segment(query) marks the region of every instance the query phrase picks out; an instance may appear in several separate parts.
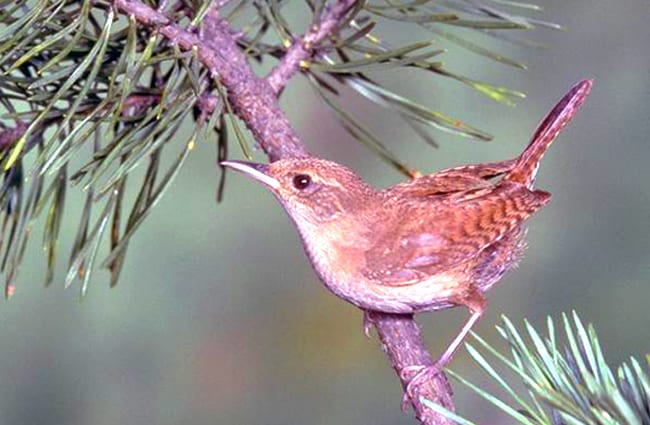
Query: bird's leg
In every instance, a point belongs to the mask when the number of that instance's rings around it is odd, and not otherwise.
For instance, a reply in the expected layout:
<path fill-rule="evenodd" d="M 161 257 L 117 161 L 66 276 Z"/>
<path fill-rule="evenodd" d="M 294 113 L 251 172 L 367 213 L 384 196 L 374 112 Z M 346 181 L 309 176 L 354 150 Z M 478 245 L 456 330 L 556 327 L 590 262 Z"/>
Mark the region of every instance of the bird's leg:
<path fill-rule="evenodd" d="M 374 324 L 374 321 L 370 315 L 369 311 L 365 310 L 363 310 L 363 326 L 364 334 L 369 338 L 370 336 L 371 328 Z"/>
<path fill-rule="evenodd" d="M 474 311 L 468 320 L 454 339 L 439 359 L 437 363 L 437 367 L 443 367 L 447 365 L 451 360 L 453 356 L 471 329 L 474 325 L 482 316 L 484 312 L 484 310 Z"/>
<path fill-rule="evenodd" d="M 471 316 L 463 326 L 457 335 L 444 352 L 439 359 L 437 363 L 439 367 L 444 367 L 450 362 L 453 356 L 463 341 L 476 323 L 482 316 L 486 309 L 486 300 L 479 290 L 472 286 L 470 286 L 469 291 L 462 295 L 462 298 L 456 300 L 456 303 L 467 306 L 470 310 Z"/>
<path fill-rule="evenodd" d="M 402 409 L 405 410 L 409 401 L 413 397 L 415 388 L 424 382 L 428 381 L 437 375 L 449 363 L 459 347 L 472 328 L 485 312 L 486 306 L 486 301 L 482 294 L 477 290 L 473 289 L 467 294 L 457 303 L 466 305 L 470 310 L 471 316 L 463 326 L 457 335 L 438 360 L 435 365 L 414 365 L 403 368 L 401 372 L 402 376 L 407 373 L 416 372 L 407 385 L 402 402 Z"/>

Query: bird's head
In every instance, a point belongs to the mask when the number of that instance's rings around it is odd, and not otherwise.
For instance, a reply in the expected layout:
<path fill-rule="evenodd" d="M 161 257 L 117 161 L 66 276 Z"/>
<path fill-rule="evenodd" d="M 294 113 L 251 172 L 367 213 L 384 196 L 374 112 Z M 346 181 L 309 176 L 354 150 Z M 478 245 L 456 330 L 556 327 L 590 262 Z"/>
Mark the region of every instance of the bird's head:
<path fill-rule="evenodd" d="M 266 165 L 240 161 L 223 161 L 222 165 L 243 173 L 266 186 L 280 201 L 289 214 L 299 227 L 305 222 L 315 225 L 326 223 L 353 215 L 378 198 L 377 193 L 351 170 L 335 162 L 313 158 L 282 159 Z"/>

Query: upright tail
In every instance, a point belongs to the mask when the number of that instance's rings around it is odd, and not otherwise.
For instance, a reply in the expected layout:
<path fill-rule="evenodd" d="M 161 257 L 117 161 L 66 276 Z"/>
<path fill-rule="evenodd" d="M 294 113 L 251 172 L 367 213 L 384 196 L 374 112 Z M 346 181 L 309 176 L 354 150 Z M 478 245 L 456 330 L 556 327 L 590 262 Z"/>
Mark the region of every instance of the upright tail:
<path fill-rule="evenodd" d="M 537 171 L 542 157 L 563 128 L 570 122 L 581 106 L 589 93 L 593 83 L 593 79 L 587 79 L 579 82 L 569 91 L 547 115 L 538 126 L 528 146 L 520 156 L 511 170 L 505 175 L 503 180 L 518 183 L 532 189 Z"/>

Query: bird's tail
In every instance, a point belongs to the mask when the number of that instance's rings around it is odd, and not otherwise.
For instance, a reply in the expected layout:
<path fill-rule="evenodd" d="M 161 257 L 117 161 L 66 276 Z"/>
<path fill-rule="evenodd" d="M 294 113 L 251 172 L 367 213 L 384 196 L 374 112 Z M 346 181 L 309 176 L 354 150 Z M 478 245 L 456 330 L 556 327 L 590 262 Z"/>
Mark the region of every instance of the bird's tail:
<path fill-rule="evenodd" d="M 536 174 L 542 157 L 563 128 L 569 123 L 582 105 L 592 86 L 594 80 L 588 79 L 579 82 L 569 91 L 547 115 L 538 126 L 528 146 L 520 156 L 511 170 L 505 175 L 503 180 L 521 184 L 531 189 L 534 183 Z"/>

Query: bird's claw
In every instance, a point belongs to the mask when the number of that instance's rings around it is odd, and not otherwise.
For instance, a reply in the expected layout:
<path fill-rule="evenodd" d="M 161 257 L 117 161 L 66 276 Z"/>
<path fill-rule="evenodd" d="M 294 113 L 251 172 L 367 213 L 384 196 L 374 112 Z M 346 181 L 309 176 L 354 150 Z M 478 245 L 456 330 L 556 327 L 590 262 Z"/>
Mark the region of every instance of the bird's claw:
<path fill-rule="evenodd" d="M 424 365 L 413 365 L 402 368 L 400 372 L 400 377 L 402 381 L 408 381 L 404 391 L 401 403 L 401 408 L 405 413 L 408 408 L 409 403 L 415 400 L 415 389 L 424 383 L 433 379 L 441 372 L 441 368 L 437 362 L 436 364 Z"/>

